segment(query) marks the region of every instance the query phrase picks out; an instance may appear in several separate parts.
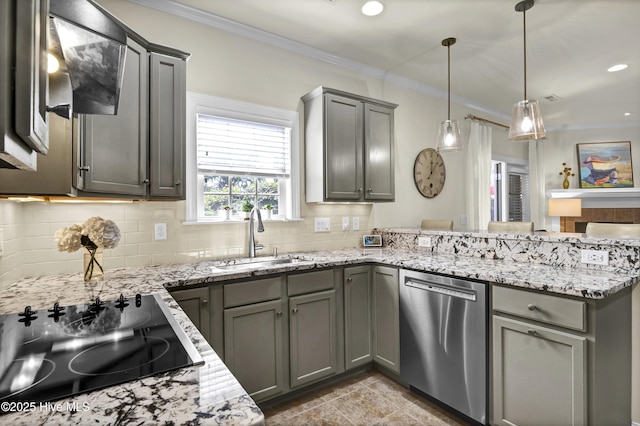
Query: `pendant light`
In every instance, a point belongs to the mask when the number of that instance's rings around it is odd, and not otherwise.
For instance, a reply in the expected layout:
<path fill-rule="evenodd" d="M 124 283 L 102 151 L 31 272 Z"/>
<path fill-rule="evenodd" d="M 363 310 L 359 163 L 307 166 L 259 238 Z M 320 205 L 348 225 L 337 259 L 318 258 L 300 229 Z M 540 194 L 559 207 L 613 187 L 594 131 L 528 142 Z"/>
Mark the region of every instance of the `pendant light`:
<path fill-rule="evenodd" d="M 513 107 L 512 117 L 509 130 L 508 139 L 516 141 L 525 141 L 545 138 L 546 134 L 539 106 L 537 100 L 528 100 L 526 88 L 526 11 L 534 6 L 534 0 L 525 0 L 518 3 L 515 7 L 516 12 L 522 12 L 523 16 L 524 52 L 524 100 L 517 102 Z"/>
<path fill-rule="evenodd" d="M 450 102 L 451 94 L 450 83 L 451 79 L 450 74 L 450 46 L 456 43 L 456 38 L 452 38 L 443 39 L 442 45 L 447 47 L 448 53 L 448 115 L 447 120 L 441 122 L 439 127 L 437 141 L 436 150 L 440 152 L 445 151 L 459 151 L 462 147 L 462 143 L 458 121 L 450 119 L 451 101 Z"/>

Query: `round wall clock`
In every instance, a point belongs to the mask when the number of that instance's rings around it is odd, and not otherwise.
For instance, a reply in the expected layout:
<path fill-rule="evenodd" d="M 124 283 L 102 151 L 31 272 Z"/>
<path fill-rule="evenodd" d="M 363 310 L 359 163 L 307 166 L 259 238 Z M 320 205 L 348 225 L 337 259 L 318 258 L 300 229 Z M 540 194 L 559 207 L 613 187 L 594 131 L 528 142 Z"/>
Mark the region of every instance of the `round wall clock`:
<path fill-rule="evenodd" d="M 444 186 L 446 177 L 446 171 L 444 162 L 442 156 L 435 150 L 431 148 L 426 148 L 420 152 L 416 158 L 414 165 L 414 181 L 417 189 L 425 198 L 432 198 L 438 195 L 442 190 Z"/>

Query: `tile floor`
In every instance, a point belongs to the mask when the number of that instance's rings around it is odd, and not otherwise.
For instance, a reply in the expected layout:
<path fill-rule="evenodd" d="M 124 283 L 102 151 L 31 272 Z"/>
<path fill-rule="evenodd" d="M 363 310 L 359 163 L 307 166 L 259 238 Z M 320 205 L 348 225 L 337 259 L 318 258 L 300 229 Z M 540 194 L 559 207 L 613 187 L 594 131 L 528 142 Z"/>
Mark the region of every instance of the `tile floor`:
<path fill-rule="evenodd" d="M 444 411 L 378 372 L 371 370 L 357 375 L 335 385 L 323 388 L 294 400 L 271 407 L 263 407 L 267 426 L 307 426 L 324 425 L 351 426 L 355 425 L 408 426 L 416 425 L 441 426 L 461 426 L 467 424 Z"/>

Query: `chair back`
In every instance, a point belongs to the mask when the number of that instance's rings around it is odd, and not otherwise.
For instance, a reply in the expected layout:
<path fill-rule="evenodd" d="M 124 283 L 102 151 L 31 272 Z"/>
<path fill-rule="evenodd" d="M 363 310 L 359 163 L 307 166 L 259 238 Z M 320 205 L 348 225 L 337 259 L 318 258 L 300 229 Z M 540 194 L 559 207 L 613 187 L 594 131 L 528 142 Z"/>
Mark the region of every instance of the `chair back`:
<path fill-rule="evenodd" d="M 586 228 L 585 232 L 587 236 L 640 236 L 640 224 L 630 224 L 608 223 L 600 223 L 588 222 Z"/>
<path fill-rule="evenodd" d="M 503 232 L 507 233 L 512 232 L 533 232 L 534 228 L 533 222 L 508 222 L 492 221 L 488 223 L 487 228 L 488 232 Z"/>

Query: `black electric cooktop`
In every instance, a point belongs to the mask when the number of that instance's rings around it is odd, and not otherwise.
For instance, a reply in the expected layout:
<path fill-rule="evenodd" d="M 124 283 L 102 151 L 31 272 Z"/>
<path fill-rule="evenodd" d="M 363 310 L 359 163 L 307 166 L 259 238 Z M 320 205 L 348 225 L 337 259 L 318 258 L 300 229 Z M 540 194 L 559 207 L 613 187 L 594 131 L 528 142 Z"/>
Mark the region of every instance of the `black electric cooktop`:
<path fill-rule="evenodd" d="M 21 313 L 0 316 L 0 402 L 11 401 L 38 402 L 50 401 L 188 366 L 203 364 L 203 360 L 194 346 L 170 313 L 158 294 L 143 296 L 139 295 L 127 300 L 122 295 L 115 301 L 104 302 L 97 299 L 90 303 L 64 307 L 55 306 L 50 309 L 34 312 L 28 307 Z"/>

